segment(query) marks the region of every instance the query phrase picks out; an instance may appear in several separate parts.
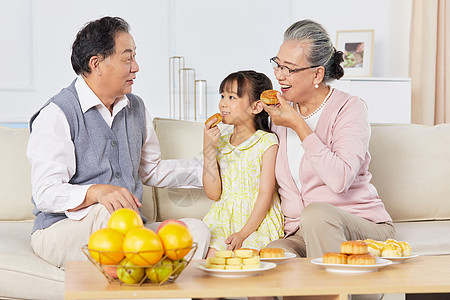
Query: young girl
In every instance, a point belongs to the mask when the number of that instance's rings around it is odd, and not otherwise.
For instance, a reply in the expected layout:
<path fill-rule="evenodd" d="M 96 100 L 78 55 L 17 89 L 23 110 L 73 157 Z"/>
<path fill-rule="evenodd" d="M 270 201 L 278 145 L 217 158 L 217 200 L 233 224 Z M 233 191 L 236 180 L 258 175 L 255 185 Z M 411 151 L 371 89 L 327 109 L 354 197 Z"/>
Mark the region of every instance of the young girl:
<path fill-rule="evenodd" d="M 233 132 L 222 136 L 217 126 L 210 127 L 216 120 L 215 118 L 206 123 L 204 131 L 204 154 L 203 183 L 206 194 L 209 198 L 216 201 L 203 220 L 211 230 L 211 240 L 208 256 L 213 256 L 217 250 L 232 250 L 243 247 L 257 249 L 263 248 L 270 242 L 283 237 L 283 216 L 281 212 L 279 197 L 275 190 L 275 160 L 278 148 L 278 141 L 276 135 L 270 132 L 268 115 L 263 109 L 259 99 L 260 94 L 265 90 L 273 88 L 270 79 L 263 74 L 252 71 L 240 71 L 229 75 L 222 81 L 219 90 L 221 97 L 219 108 L 224 124 L 233 125 Z"/>

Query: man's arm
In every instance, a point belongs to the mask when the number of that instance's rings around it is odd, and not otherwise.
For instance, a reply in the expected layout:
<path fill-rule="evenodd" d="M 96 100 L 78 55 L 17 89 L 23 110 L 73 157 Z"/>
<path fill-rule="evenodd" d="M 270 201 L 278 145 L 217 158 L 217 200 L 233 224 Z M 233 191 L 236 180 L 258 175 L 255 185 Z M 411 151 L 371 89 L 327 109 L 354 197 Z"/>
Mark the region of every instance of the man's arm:
<path fill-rule="evenodd" d="M 80 219 L 86 215 L 90 204 L 101 203 L 107 207 L 110 212 L 119 207 L 129 207 L 136 210 L 140 203 L 136 204 L 136 199 L 127 189 L 125 193 L 122 188 L 109 185 L 75 185 L 68 183 L 76 171 L 75 150 L 70 134 L 70 127 L 64 114 L 57 105 L 51 103 L 42 110 L 33 123 L 33 129 L 30 135 L 27 151 L 27 155 L 32 167 L 31 173 L 32 195 L 38 209 L 45 212 L 65 212 L 70 219 Z M 124 197 L 117 197 L 116 194 L 122 194 Z"/>
<path fill-rule="evenodd" d="M 139 174 L 145 184 L 150 186 L 174 188 L 202 188 L 202 179 L 203 165 L 201 160 L 191 159 L 178 159 L 162 160 L 159 143 L 152 122 L 151 118 L 146 110 L 146 125 L 147 135 L 142 149 L 141 158 L 141 163 L 139 169 Z"/>
<path fill-rule="evenodd" d="M 79 205 L 83 200 L 89 186 L 70 185 L 69 181 L 76 171 L 75 160 L 75 149 L 70 137 L 70 128 L 65 116 L 61 109 L 56 105 L 51 103 L 43 109 L 33 122 L 33 129 L 30 135 L 27 151 L 27 155 L 32 167 L 31 172 L 32 194 L 35 202 L 38 209 L 45 212 L 64 212 Z"/>

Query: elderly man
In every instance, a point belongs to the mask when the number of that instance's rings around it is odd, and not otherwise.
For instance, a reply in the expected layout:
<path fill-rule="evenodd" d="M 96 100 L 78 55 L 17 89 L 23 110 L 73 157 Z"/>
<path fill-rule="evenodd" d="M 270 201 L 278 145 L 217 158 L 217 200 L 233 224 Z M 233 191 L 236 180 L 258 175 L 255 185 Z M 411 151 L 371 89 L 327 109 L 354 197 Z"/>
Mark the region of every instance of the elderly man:
<path fill-rule="evenodd" d="M 110 214 L 121 207 L 140 211 L 143 191 L 142 184 L 161 187 L 175 187 L 184 188 L 201 187 L 202 166 L 192 160 L 161 160 L 159 144 L 148 113 L 141 98 L 131 93 L 139 67 L 135 59 L 136 47 L 127 22 L 118 17 L 105 17 L 89 23 L 79 31 L 73 44 L 71 60 L 73 69 L 78 76 L 71 84 L 49 100 L 30 120 L 30 136 L 27 154 L 32 166 L 32 198 L 35 208 L 33 212 L 36 216 L 30 244 L 37 255 L 58 267 L 64 268 L 66 260 L 86 259 L 80 248 L 88 242 L 90 235 L 99 228 L 106 227 Z M 199 245 L 195 258 L 204 257 L 209 245 L 209 230 L 202 221 L 194 219 L 183 219 L 193 233 L 194 239 Z M 155 224 L 145 225 L 154 228 Z"/>

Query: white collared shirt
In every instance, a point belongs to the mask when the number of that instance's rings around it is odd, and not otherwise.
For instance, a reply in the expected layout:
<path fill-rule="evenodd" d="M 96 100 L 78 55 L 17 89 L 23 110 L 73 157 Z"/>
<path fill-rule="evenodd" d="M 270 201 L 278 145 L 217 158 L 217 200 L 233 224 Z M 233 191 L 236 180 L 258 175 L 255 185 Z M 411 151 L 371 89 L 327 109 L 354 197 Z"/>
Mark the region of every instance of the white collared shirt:
<path fill-rule="evenodd" d="M 30 135 L 27 151 L 27 155 L 32 167 L 31 174 L 32 194 L 37 207 L 40 211 L 49 212 L 65 212 L 66 216 L 77 221 L 87 215 L 89 207 L 73 212 L 67 210 L 77 207 L 84 201 L 88 188 L 92 185 L 76 185 L 68 183 L 76 172 L 75 149 L 71 137 L 69 124 L 62 110 L 55 103 L 51 103 L 40 111 L 33 123 L 33 129 Z M 161 187 L 202 188 L 202 163 L 197 160 L 161 160 L 159 143 L 154 130 L 150 116 L 146 109 L 145 114 L 147 134 L 141 151 L 141 162 L 138 172 L 144 184 Z M 107 124 L 111 127 L 113 121 L 118 112 L 128 105 L 129 99 L 125 96 L 119 99 L 114 105 L 112 114 L 89 87 L 80 75 L 75 84 L 83 114 L 92 107 L 97 109 Z"/>

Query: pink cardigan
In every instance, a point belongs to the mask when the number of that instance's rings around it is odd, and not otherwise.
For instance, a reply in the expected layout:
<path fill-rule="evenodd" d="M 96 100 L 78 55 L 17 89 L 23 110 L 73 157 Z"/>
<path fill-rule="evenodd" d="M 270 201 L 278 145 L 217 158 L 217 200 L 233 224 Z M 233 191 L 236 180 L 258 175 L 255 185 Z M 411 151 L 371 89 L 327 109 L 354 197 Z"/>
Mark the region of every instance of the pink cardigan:
<path fill-rule="evenodd" d="M 372 176 L 368 171 L 369 164 L 371 159 L 368 149 L 371 132 L 368 117 L 367 104 L 361 99 L 335 89 L 323 110 L 316 127 L 315 132 L 309 135 L 302 143 L 305 153 L 301 160 L 299 174 L 301 185 L 301 192 L 299 192 L 290 172 L 287 156 L 286 141 L 287 131 L 285 127 L 273 126 L 273 130 L 278 136 L 280 144 L 276 162 L 276 177 L 281 198 L 282 211 L 285 216 L 285 228 L 286 236 L 298 230 L 300 215 L 303 209 L 310 204 L 316 202 L 326 202 L 351 213 L 376 223 L 391 221 L 391 219 L 378 195 L 377 190 L 370 182 Z"/>

